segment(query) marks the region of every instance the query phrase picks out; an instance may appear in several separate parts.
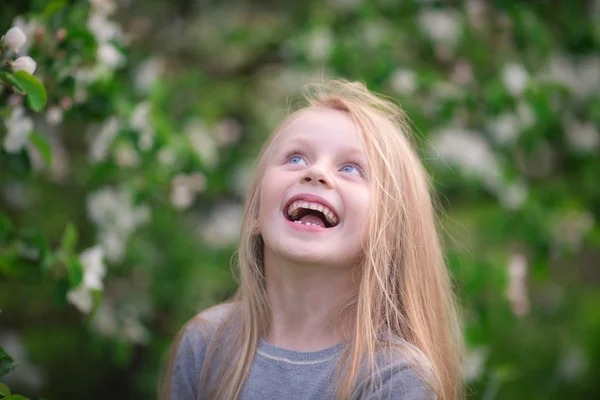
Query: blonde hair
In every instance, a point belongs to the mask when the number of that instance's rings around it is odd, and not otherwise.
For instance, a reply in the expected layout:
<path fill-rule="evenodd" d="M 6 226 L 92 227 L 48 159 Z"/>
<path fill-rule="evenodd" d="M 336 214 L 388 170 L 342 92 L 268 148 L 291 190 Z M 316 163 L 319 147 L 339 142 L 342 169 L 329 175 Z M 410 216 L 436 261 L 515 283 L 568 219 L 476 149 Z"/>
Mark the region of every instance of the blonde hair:
<path fill-rule="evenodd" d="M 317 107 L 342 111 L 353 121 L 362 137 L 370 171 L 371 204 L 363 255 L 359 267 L 361 276 L 357 294 L 346 310 L 351 312 L 355 327 L 348 341 L 348 345 L 338 365 L 335 390 L 337 399 L 348 399 L 353 395 L 361 370 L 366 366 L 373 377 L 376 369 L 375 354 L 381 348 L 392 349 L 395 345 L 381 337 L 398 337 L 407 345 L 401 348 L 440 400 L 456 400 L 463 397 L 461 367 L 462 337 L 449 274 L 445 265 L 436 226 L 429 177 L 411 143 L 410 128 L 402 110 L 389 101 L 370 92 L 363 84 L 336 80 L 309 87 L 305 98 L 308 108 Z M 266 335 L 269 326 L 270 312 L 265 287 L 263 264 L 263 241 L 254 228 L 258 211 L 261 182 L 274 140 L 290 121 L 289 117 L 274 132 L 263 147 L 246 203 L 238 251 L 239 285 L 231 311 L 213 335 L 223 338 L 226 327 L 236 325 L 230 332 L 226 362 L 221 362 L 216 379 L 211 382 L 209 398 L 222 400 L 237 399 L 248 376 L 260 338 Z M 217 351 L 219 339 L 213 340 L 207 351 L 198 393 L 204 391 L 209 380 L 207 367 Z M 173 344 L 162 398 L 169 398 L 173 362 L 180 339 Z M 370 389 L 378 386 L 374 379 Z"/>

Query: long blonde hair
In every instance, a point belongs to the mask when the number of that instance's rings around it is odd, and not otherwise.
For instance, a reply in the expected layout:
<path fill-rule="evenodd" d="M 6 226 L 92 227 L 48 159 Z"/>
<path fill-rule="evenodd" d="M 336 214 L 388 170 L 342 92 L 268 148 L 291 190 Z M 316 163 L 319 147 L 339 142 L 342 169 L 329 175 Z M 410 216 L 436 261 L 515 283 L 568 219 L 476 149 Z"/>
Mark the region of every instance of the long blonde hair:
<path fill-rule="evenodd" d="M 361 134 L 371 173 L 371 205 L 363 254 L 359 268 L 361 276 L 357 294 L 347 308 L 351 312 L 355 328 L 348 341 L 348 346 L 339 362 L 335 390 L 337 399 L 348 399 L 354 394 L 359 375 L 365 365 L 372 374 L 376 369 L 374 355 L 381 348 L 393 348 L 392 342 L 380 340 L 382 332 L 387 337 L 398 337 L 409 345 L 402 348 L 413 355 L 408 357 L 440 400 L 459 400 L 463 395 L 461 372 L 462 337 L 449 274 L 445 265 L 435 222 L 435 214 L 430 193 L 430 180 L 411 142 L 411 130 L 401 109 L 389 101 L 370 92 L 363 84 L 336 79 L 310 87 L 305 97 L 307 107 L 323 107 L 344 112 L 352 119 Z M 210 386 L 210 399 L 228 400 L 237 398 L 248 375 L 260 338 L 267 333 L 270 321 L 270 310 L 265 288 L 262 238 L 255 230 L 262 179 L 274 140 L 289 122 L 289 117 L 271 136 L 262 149 L 246 203 L 238 251 L 239 287 L 232 303 L 233 307 L 214 335 L 221 338 L 227 327 L 235 326 L 228 337 L 226 361 L 219 363 L 218 373 Z M 211 359 L 220 347 L 217 339 L 207 350 L 198 390 L 199 395 L 206 390 Z M 173 362 L 180 339 L 173 344 L 162 397 L 169 398 Z"/>

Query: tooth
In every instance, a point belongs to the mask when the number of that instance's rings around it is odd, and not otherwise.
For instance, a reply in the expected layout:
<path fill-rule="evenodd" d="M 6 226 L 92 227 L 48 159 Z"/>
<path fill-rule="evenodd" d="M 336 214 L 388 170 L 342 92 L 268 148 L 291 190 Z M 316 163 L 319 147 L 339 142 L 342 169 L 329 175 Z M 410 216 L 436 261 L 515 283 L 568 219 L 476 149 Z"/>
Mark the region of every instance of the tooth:
<path fill-rule="evenodd" d="M 304 202 L 300 204 L 301 207 L 306 209 L 309 208 L 309 204 L 306 202 Z"/>
<path fill-rule="evenodd" d="M 311 204 L 310 203 L 309 208 L 313 210 L 317 210 L 318 208 L 319 207 L 315 204 Z"/>
<path fill-rule="evenodd" d="M 316 210 L 321 211 L 319 212 L 324 212 L 325 208 L 321 205 L 318 205 L 316 208 Z"/>
<path fill-rule="evenodd" d="M 299 220 L 295 220 L 297 221 L 294 221 L 294 223 L 302 224 L 303 223 Z"/>

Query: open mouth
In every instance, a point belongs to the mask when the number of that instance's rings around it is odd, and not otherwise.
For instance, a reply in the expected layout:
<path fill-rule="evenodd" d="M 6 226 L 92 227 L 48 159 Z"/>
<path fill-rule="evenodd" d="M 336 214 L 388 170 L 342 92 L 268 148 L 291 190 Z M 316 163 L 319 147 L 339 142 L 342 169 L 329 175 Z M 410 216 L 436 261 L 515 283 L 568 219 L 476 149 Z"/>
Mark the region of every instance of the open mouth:
<path fill-rule="evenodd" d="M 290 221 L 300 224 L 318 226 L 325 228 L 329 228 L 337 226 L 340 221 L 334 212 L 326 206 L 319 203 L 311 202 L 302 200 L 298 200 L 291 203 L 288 208 L 284 212 L 284 216 Z"/>

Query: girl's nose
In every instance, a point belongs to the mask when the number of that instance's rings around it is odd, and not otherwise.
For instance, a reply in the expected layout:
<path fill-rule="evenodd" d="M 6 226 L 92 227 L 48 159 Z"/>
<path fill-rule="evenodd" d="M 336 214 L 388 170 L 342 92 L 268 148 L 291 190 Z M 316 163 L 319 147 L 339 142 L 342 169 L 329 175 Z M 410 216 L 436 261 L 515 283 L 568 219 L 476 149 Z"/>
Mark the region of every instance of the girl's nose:
<path fill-rule="evenodd" d="M 327 188 L 333 188 L 332 180 L 325 175 L 321 170 L 314 168 L 310 168 L 306 173 L 301 176 L 300 181 L 302 183 L 310 183 L 323 185 Z"/>

